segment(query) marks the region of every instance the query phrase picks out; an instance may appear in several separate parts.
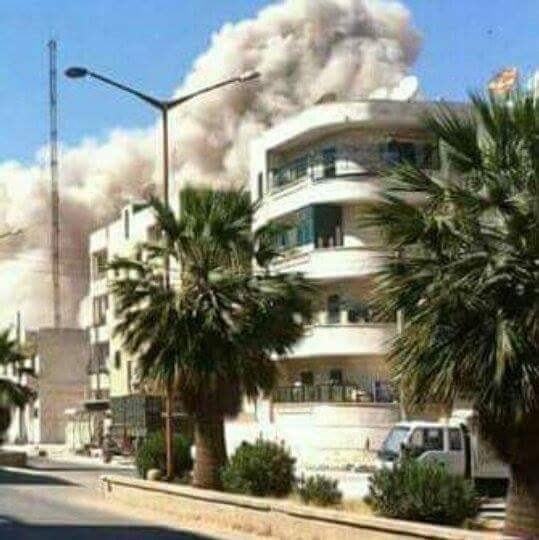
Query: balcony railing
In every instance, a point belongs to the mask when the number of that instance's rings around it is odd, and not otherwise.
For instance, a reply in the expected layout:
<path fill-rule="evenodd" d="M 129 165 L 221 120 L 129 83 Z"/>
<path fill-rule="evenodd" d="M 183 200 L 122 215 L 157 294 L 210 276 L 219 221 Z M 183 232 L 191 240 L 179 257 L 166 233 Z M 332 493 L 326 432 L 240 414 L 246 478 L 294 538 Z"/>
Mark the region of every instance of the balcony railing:
<path fill-rule="evenodd" d="M 432 169 L 437 167 L 437 157 L 430 143 L 421 141 L 397 142 L 377 140 L 365 140 L 362 144 L 350 145 L 339 145 L 320 151 L 315 151 L 302 155 L 291 161 L 274 168 L 270 172 L 270 182 L 272 190 L 278 190 L 307 178 L 313 181 L 346 176 L 353 176 L 376 173 L 385 168 L 405 161 L 424 169 Z"/>
<path fill-rule="evenodd" d="M 305 385 L 279 387 L 274 390 L 273 395 L 273 401 L 277 403 L 305 403 L 309 402 L 326 403 L 392 403 L 396 401 L 396 394 L 392 385 L 386 381 L 374 381 L 370 389 L 366 389 L 365 385 L 351 384 L 333 384 L 329 383 L 325 384 Z"/>

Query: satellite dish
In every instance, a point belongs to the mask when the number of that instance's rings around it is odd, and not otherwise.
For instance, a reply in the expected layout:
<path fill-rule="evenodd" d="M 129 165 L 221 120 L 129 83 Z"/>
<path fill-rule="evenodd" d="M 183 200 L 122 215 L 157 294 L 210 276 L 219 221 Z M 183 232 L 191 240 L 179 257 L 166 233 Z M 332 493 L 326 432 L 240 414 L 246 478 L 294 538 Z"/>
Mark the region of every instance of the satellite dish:
<path fill-rule="evenodd" d="M 391 99 L 399 101 L 411 101 L 418 97 L 419 89 L 419 82 L 417 76 L 407 76 L 402 79 L 396 87 L 392 90 L 390 95 Z"/>
<path fill-rule="evenodd" d="M 369 99 L 376 100 L 381 100 L 388 99 L 389 95 L 389 89 L 384 87 L 379 87 L 369 94 Z"/>

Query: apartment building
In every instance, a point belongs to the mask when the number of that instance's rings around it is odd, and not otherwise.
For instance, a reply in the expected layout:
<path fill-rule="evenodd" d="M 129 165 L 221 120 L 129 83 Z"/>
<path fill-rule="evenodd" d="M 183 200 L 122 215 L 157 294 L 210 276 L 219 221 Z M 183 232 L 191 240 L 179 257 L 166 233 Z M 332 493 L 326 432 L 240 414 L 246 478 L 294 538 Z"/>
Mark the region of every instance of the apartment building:
<path fill-rule="evenodd" d="M 257 229 L 273 221 L 285 223 L 288 228 L 278 241 L 283 255 L 272 267 L 275 272 L 300 272 L 316 283 L 320 292 L 319 312 L 314 323 L 290 355 L 279 359 L 280 383 L 270 399 L 247 404 L 239 418 L 227 424 L 227 439 L 230 451 L 242 440 L 261 436 L 284 442 L 303 466 L 346 466 L 368 462 L 393 423 L 400 419 L 399 399 L 390 381 L 385 359 L 389 342 L 396 334 L 396 317 L 385 321 L 371 308 L 368 298 L 384 247 L 372 232 L 358 227 L 359 205 L 364 201 L 376 201 L 380 172 L 392 164 L 408 161 L 427 169 L 437 166 L 437 151 L 421 123 L 421 115 L 433 107 L 432 103 L 377 100 L 319 103 L 272 127 L 252 143 L 250 161 L 250 187 L 252 198 L 259 202 L 253 227 Z"/>
<path fill-rule="evenodd" d="M 40 444 L 50 443 L 61 444 L 65 442 L 66 428 L 68 421 L 65 411 L 74 407 L 82 400 L 89 352 L 86 333 L 79 328 L 40 328 L 36 330 L 26 330 L 22 337 L 24 350 L 33 350 L 32 357 L 26 360 L 21 370 L 12 366 L 5 368 L 2 374 L 10 377 L 33 390 L 37 398 L 21 409 L 15 409 L 10 427 L 7 434 L 7 441 L 13 443 L 27 443 Z"/>
<path fill-rule="evenodd" d="M 138 246 L 142 242 L 154 239 L 156 232 L 152 210 L 139 201 L 124 206 L 118 219 L 93 232 L 89 239 L 90 280 L 88 294 L 81 304 L 81 322 L 89 336 L 90 353 L 85 384 L 85 398 L 77 409 L 70 411 L 71 419 L 69 439 L 69 447 L 79 448 L 89 444 L 99 447 L 105 434 L 109 429 L 118 443 L 127 446 L 146 434 L 150 426 L 161 422 L 162 401 L 160 397 L 147 395 L 137 379 L 136 361 L 122 348 L 121 339 L 113 334 L 117 322 L 114 310 L 114 301 L 110 292 L 110 284 L 115 272 L 108 270 L 108 263 L 117 256 L 140 257 Z"/>

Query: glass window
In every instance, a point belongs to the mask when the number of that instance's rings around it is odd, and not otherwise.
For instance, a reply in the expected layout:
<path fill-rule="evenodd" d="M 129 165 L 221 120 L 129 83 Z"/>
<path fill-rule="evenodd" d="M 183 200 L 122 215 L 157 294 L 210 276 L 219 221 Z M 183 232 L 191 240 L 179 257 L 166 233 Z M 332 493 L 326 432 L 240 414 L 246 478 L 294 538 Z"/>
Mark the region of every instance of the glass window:
<path fill-rule="evenodd" d="M 91 271 L 93 279 L 99 279 L 105 276 L 107 268 L 107 250 L 105 249 L 93 253 L 91 257 Z"/>
<path fill-rule="evenodd" d="M 327 178 L 334 178 L 336 175 L 336 150 L 333 146 L 332 148 L 327 148 L 322 151 L 322 157 L 324 177 Z"/>
<path fill-rule="evenodd" d="M 284 249 L 288 249 L 313 243 L 314 234 L 313 229 L 313 214 L 312 207 L 307 207 L 291 215 L 290 218 L 285 225 L 287 229 L 278 235 L 277 242 L 279 248 Z"/>
<path fill-rule="evenodd" d="M 419 449 L 423 448 L 423 430 L 421 429 L 415 429 L 412 433 L 410 439 L 410 444 L 413 448 L 417 448 Z"/>
<path fill-rule="evenodd" d="M 108 363 L 109 349 L 109 342 L 103 342 L 101 343 L 97 343 L 93 345 L 92 356 L 90 367 L 90 374 L 101 373 L 105 373 L 108 371 L 107 367 Z"/>
<path fill-rule="evenodd" d="M 416 146 L 414 142 L 404 141 L 398 141 L 393 139 L 388 142 L 386 147 L 383 151 L 382 157 L 384 162 L 388 165 L 397 165 L 405 162 L 413 164 L 417 164 Z"/>
<path fill-rule="evenodd" d="M 340 321 L 340 315 L 341 303 L 339 295 L 332 295 L 328 298 L 327 305 L 327 320 L 328 324 L 338 324 Z"/>
<path fill-rule="evenodd" d="M 108 308 L 108 295 L 101 295 L 93 298 L 93 322 L 95 326 L 99 326 L 106 323 L 106 315 Z"/>
<path fill-rule="evenodd" d="M 393 428 L 392 428 L 382 445 L 382 450 L 388 452 L 397 453 L 400 451 L 401 445 L 404 441 L 409 432 L 409 427 L 398 426 Z"/>
<path fill-rule="evenodd" d="M 449 451 L 462 451 L 462 439 L 461 430 L 457 428 L 449 428 Z"/>
<path fill-rule="evenodd" d="M 443 442 L 443 430 L 440 428 L 425 428 L 423 431 L 423 446 L 425 450 L 441 451 L 444 449 Z"/>

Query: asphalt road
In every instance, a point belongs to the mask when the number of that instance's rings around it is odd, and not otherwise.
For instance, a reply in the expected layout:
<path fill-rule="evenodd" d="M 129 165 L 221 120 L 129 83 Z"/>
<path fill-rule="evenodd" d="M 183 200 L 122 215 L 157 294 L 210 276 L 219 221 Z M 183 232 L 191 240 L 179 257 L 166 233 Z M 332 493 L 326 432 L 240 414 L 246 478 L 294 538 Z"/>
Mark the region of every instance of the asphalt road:
<path fill-rule="evenodd" d="M 159 540 L 189 540 L 215 539 L 217 536 L 200 534 L 159 525 L 107 506 L 104 503 L 96 489 L 100 475 L 107 473 L 122 474 L 133 474 L 128 471 L 122 470 L 101 469 L 97 466 L 76 465 L 42 460 L 31 460 L 29 469 L 0 469 L 0 540 Z"/>

